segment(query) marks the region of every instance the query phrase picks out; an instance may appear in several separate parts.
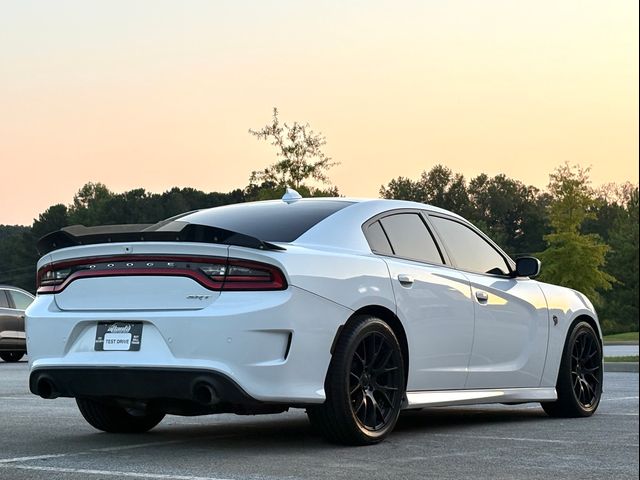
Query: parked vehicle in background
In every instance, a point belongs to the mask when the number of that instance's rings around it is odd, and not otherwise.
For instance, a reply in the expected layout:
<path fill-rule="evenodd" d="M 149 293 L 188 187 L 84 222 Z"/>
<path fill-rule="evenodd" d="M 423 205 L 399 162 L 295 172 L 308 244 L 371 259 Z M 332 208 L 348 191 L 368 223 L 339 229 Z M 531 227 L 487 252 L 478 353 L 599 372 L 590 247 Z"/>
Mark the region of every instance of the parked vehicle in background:
<path fill-rule="evenodd" d="M 192 212 L 151 225 L 68 227 L 40 239 L 36 301 L 26 310 L 31 391 L 45 398 L 74 397 L 83 416 L 95 428 L 109 432 L 138 432 L 152 429 L 167 414 L 190 415 L 232 412 L 240 414 L 275 413 L 291 408 L 306 408 L 311 423 L 330 440 L 347 444 L 369 444 L 381 441 L 393 428 L 401 409 L 476 403 L 539 403 L 553 417 L 587 417 L 597 410 L 602 390 L 602 341 L 597 316 L 589 300 L 577 291 L 536 281 L 541 262 L 531 257 L 512 259 L 478 229 L 457 214 L 415 202 L 337 198 L 301 198 L 294 190 L 280 200 L 233 205 Z"/>
<path fill-rule="evenodd" d="M 25 322 L 25 311 L 34 299 L 33 295 L 26 291 L 16 287 L 0 285 L 0 358 L 6 362 L 17 362 L 25 355 L 26 351 Z"/>

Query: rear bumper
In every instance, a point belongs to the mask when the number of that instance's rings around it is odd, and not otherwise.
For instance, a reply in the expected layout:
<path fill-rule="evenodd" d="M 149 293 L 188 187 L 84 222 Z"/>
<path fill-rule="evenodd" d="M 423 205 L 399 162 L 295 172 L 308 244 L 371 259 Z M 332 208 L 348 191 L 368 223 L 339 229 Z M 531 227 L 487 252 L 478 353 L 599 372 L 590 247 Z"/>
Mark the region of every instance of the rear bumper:
<path fill-rule="evenodd" d="M 129 403 L 142 402 L 149 408 L 182 414 L 214 413 L 218 412 L 255 413 L 277 409 L 278 405 L 268 405 L 249 396 L 240 386 L 223 374 L 204 370 L 185 369 L 121 368 L 46 368 L 35 370 L 30 374 L 29 385 L 31 392 L 44 398 L 70 397 L 75 398 L 95 398 L 108 401 Z"/>
<path fill-rule="evenodd" d="M 305 405 L 324 402 L 324 381 L 331 357 L 330 348 L 337 329 L 350 315 L 352 311 L 294 286 L 285 291 L 269 292 L 224 292 L 211 306 L 198 310 L 116 311 L 64 311 L 59 309 L 51 295 L 39 295 L 26 313 L 27 343 L 31 373 L 31 388 L 36 394 L 38 377 L 47 374 L 59 384 L 60 396 L 84 396 L 147 400 L 169 399 L 191 401 L 194 379 L 201 375 L 222 392 L 243 392 L 239 395 L 228 393 L 230 402 L 288 405 Z M 140 351 L 96 351 L 94 346 L 98 321 L 133 321 L 143 323 Z"/>
<path fill-rule="evenodd" d="M 234 382 L 222 374 L 202 370 L 180 369 L 171 370 L 147 368 L 115 368 L 86 367 L 82 368 L 47 368 L 35 370 L 30 374 L 29 383 L 30 391 L 37 395 L 43 395 L 47 398 L 58 397 L 102 397 L 125 398 L 136 400 L 157 399 L 194 400 L 193 391 L 199 383 L 206 383 L 215 388 L 218 400 L 240 404 L 247 404 L 256 402 Z M 47 393 L 45 386 L 52 389 Z"/>
<path fill-rule="evenodd" d="M 2 331 L 0 334 L 0 351 L 26 351 L 26 341 L 24 332 L 12 331 Z"/>

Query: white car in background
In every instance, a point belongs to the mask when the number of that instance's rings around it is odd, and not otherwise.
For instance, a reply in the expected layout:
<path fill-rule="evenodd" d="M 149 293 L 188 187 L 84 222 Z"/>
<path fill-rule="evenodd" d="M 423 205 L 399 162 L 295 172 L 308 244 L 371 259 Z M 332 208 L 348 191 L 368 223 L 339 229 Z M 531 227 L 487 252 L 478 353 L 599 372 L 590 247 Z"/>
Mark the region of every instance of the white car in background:
<path fill-rule="evenodd" d="M 191 415 L 231 412 L 246 414 L 283 412 L 289 408 L 306 408 L 312 424 L 330 440 L 347 444 L 378 443 L 393 429 L 401 409 L 463 404 L 540 402 L 548 415 L 564 417 L 590 416 L 598 407 L 602 390 L 602 341 L 596 313 L 588 298 L 576 291 L 535 281 L 541 264 L 531 257 L 512 260 L 484 234 L 457 214 L 423 204 L 389 200 L 357 200 L 344 198 L 302 199 L 291 190 L 280 200 L 240 204 L 191 212 L 153 225 L 70 227 L 41 238 L 37 298 L 26 312 L 31 391 L 44 398 L 75 397 L 82 415 L 95 428 L 110 432 L 137 432 L 151 430 L 166 414 Z"/>

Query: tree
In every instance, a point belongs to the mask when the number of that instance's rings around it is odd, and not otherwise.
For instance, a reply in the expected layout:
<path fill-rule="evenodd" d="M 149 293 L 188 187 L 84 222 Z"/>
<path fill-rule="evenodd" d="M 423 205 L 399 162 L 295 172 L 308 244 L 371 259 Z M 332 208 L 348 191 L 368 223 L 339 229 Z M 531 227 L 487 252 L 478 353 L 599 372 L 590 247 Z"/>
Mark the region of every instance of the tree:
<path fill-rule="evenodd" d="M 408 178 L 399 176 L 395 179 L 392 179 L 386 186 L 382 185 L 380 188 L 379 193 L 382 198 L 389 199 L 403 200 L 408 201 L 423 202 L 425 197 L 425 193 L 420 181 L 415 182 Z"/>
<path fill-rule="evenodd" d="M 20 226 L 10 226 L 0 225 L 0 284 L 8 284 L 34 291 L 35 265 L 37 258 L 37 254 L 30 227 Z"/>
<path fill-rule="evenodd" d="M 414 201 L 428 204 L 449 210 L 464 216 L 469 212 L 469 204 L 466 183 L 464 177 L 460 174 L 454 174 L 449 168 L 442 165 L 436 165 L 428 171 L 423 171 L 419 180 L 415 182 L 405 177 L 399 177 L 393 180 L 386 186 L 381 186 L 379 193 L 384 198 Z"/>
<path fill-rule="evenodd" d="M 113 197 L 113 193 L 102 183 L 90 183 L 85 184 L 74 196 L 73 202 L 68 211 L 70 224 L 82 224 L 86 226 L 92 226 L 107 223 L 118 223 L 113 221 L 107 222 L 104 221 L 105 216 L 104 208 L 105 204 Z"/>
<path fill-rule="evenodd" d="M 39 215 L 38 219 L 34 220 L 31 230 L 33 236 L 37 239 L 47 234 L 69 225 L 68 210 L 66 206 L 62 204 L 57 204 L 50 207 L 44 212 Z"/>
<path fill-rule="evenodd" d="M 594 216 L 590 210 L 594 204 L 593 193 L 589 185 L 588 169 L 566 164 L 556 169 L 550 176 L 549 191 L 552 200 L 547 211 L 553 232 L 544 237 L 548 245 L 547 249 L 540 255 L 543 262 L 541 279 L 546 281 L 578 290 L 598 304 L 601 299 L 599 292 L 609 290 L 615 278 L 604 270 L 606 254 L 609 248 L 597 234 L 582 234 L 580 228 L 585 221 Z"/>
<path fill-rule="evenodd" d="M 614 275 L 619 281 L 615 288 L 605 293 L 601 317 L 604 329 L 609 333 L 625 332 L 638 330 L 639 306 L 639 198 L 638 185 L 627 188 L 626 198 L 618 198 L 615 204 L 621 207 L 622 211 L 615 219 L 609 233 L 609 243 L 611 248 L 607 256 L 606 270 L 610 275 Z"/>
<path fill-rule="evenodd" d="M 469 182 L 468 193 L 472 208 L 468 218 L 486 231 L 489 236 L 511 254 L 530 254 L 542 251 L 545 247 L 543 237 L 546 232 L 546 222 L 544 208 L 548 199 L 536 187 L 528 186 L 519 181 L 511 179 L 502 174 L 491 178 L 484 174 L 480 174 Z"/>
<path fill-rule="evenodd" d="M 420 179 L 416 181 L 403 177 L 398 177 L 380 188 L 380 195 L 384 198 L 390 198 L 421 202 L 440 207 L 454 212 L 470 220 L 490 236 L 509 253 L 535 253 L 545 248 L 543 237 L 547 227 L 544 210 L 548 199 L 534 187 L 525 185 L 521 182 L 499 175 L 492 178 L 482 173 L 470 181 L 468 187 L 463 175 L 454 173 L 448 168 L 442 165 L 436 165 L 431 170 L 422 172 Z"/>
<path fill-rule="evenodd" d="M 74 197 L 73 203 L 67 207 L 61 204 L 51 206 L 34 221 L 31 227 L 18 227 L 0 225 L 0 283 L 6 283 L 34 291 L 35 283 L 35 266 L 39 255 L 36 249 L 36 242 L 40 237 L 68 225 L 83 224 L 87 226 L 113 224 L 138 223 L 154 223 L 169 217 L 192 210 L 246 201 L 244 190 L 237 189 L 228 193 L 214 192 L 208 193 L 191 188 L 174 188 L 161 194 L 150 193 L 140 188 L 121 193 L 112 193 L 105 185 L 98 183 L 88 183 L 82 187 Z"/>
<path fill-rule="evenodd" d="M 323 148 L 326 144 L 326 138 L 321 134 L 317 134 L 311 129 L 309 124 L 302 124 L 295 122 L 290 125 L 286 123 L 280 123 L 277 108 L 273 108 L 272 123 L 259 130 L 249 129 L 249 133 L 260 140 L 270 141 L 272 145 L 276 147 L 278 160 L 273 164 L 261 171 L 255 171 L 251 173 L 249 189 L 258 185 L 258 189 L 283 189 L 288 186 L 297 190 L 306 187 L 310 192 L 314 190 L 313 186 L 305 184 L 310 181 L 314 181 L 322 185 L 331 185 L 327 173 L 329 169 L 338 164 L 323 153 Z"/>

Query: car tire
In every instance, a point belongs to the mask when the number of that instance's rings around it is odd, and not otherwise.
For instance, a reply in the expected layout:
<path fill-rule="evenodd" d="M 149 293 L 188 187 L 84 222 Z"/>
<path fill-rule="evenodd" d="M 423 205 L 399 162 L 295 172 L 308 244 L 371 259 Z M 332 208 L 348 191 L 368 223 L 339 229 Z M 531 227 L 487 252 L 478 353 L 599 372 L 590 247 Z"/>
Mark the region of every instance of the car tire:
<path fill-rule="evenodd" d="M 77 398 L 76 402 L 82 415 L 87 422 L 96 429 L 111 433 L 143 433 L 148 431 L 154 427 L 163 419 L 165 415 L 161 413 L 151 413 L 132 411 L 116 405 L 105 404 L 95 400 L 84 398 Z"/>
<path fill-rule="evenodd" d="M 405 373 L 402 351 L 393 330 L 382 320 L 371 316 L 358 316 L 345 326 L 336 344 L 325 382 L 326 401 L 321 405 L 308 408 L 307 413 L 312 426 L 331 442 L 348 445 L 366 445 L 381 442 L 393 429 L 397 421 L 405 393 Z"/>
<path fill-rule="evenodd" d="M 540 403 L 544 410 L 551 417 L 569 418 L 586 417 L 593 415 L 597 409 L 601 398 L 603 377 L 602 348 L 599 338 L 592 326 L 586 322 L 579 322 L 573 328 L 566 341 L 561 361 L 556 387 L 558 397 L 556 401 Z"/>
<path fill-rule="evenodd" d="M 0 352 L 0 358 L 6 362 L 11 363 L 17 362 L 21 360 L 25 354 L 27 352 Z"/>

